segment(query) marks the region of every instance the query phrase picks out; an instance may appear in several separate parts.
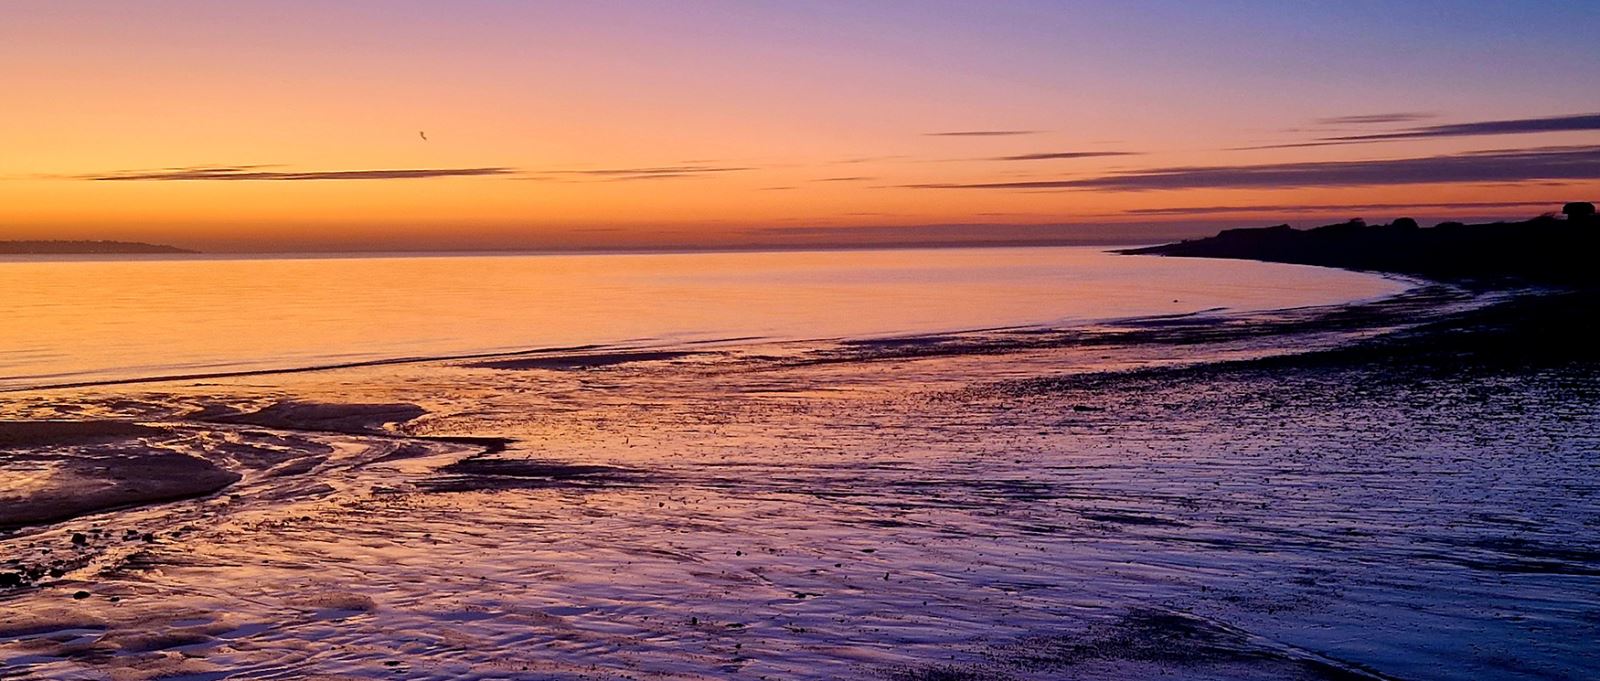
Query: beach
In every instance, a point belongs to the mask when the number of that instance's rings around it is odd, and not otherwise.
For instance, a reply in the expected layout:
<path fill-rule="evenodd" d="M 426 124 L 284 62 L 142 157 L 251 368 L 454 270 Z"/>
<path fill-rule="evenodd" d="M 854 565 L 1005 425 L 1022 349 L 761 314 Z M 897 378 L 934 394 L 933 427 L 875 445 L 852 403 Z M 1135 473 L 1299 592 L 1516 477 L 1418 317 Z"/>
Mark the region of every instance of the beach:
<path fill-rule="evenodd" d="M 52 497 L 59 521 L 25 518 L 0 538 L 16 587 L 0 591 L 0 659 L 9 673 L 41 678 L 533 678 L 1038 679 L 1119 677 L 1364 679 L 1585 678 L 1600 669 L 1592 643 L 1600 632 L 1600 509 L 1594 476 L 1600 425 L 1600 371 L 1577 344 L 1541 347 L 1525 331 L 1581 313 L 1589 303 L 1541 290 L 1487 292 L 1416 283 L 1399 293 L 1346 304 L 1125 318 L 1093 324 L 854 339 L 751 342 L 645 351 L 548 350 L 507 357 L 425 360 L 330 370 L 9 392 L 0 410 L 0 447 L 10 472 L 22 461 L 52 461 L 18 497 Z M 185 471 L 183 489 L 152 490 L 138 484 L 162 465 Z M 64 508 L 53 490 L 111 487 L 141 494 L 101 494 Z"/>
<path fill-rule="evenodd" d="M 1600 678 L 1600 217 L 1600 116 L 1594 95 L 1600 3 L 772 2 L 374 2 L 11 0 L 0 17 L 0 681 L 1592 681 Z"/>

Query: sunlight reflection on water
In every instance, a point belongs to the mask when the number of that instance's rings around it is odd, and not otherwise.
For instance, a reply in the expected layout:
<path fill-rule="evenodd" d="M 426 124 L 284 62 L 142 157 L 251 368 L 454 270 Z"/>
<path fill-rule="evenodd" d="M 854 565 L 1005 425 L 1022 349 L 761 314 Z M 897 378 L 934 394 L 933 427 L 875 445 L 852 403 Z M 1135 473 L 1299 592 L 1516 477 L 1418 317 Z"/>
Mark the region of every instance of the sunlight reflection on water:
<path fill-rule="evenodd" d="M 783 340 L 893 335 L 1191 312 L 1216 308 L 1254 310 L 1328 304 L 1393 294 L 1408 285 L 1366 274 L 1264 263 L 1116 256 L 1095 247 L 870 251 L 271 259 L 0 261 L 0 388 L 144 376 L 291 367 L 403 357 L 425 357 L 590 344 L 663 345 L 752 336 Z"/>

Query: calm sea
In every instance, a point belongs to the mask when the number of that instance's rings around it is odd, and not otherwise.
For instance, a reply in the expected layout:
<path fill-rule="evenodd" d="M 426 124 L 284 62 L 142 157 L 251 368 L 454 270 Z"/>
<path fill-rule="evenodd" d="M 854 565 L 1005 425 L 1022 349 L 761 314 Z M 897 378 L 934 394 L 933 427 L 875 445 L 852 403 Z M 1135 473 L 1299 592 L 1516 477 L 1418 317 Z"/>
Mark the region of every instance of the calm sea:
<path fill-rule="evenodd" d="M 193 373 L 289 368 L 405 357 L 431 357 L 579 345 L 658 346 L 729 339 L 792 340 L 881 336 L 1031 325 L 1066 325 L 1103 319 L 1224 309 L 1241 311 L 1330 304 L 1397 293 L 1407 284 L 1354 272 L 1253 262 L 1118 256 L 1097 248 L 1049 248 L 639 254 L 113 259 L 7 259 L 0 267 L 0 389 Z"/>

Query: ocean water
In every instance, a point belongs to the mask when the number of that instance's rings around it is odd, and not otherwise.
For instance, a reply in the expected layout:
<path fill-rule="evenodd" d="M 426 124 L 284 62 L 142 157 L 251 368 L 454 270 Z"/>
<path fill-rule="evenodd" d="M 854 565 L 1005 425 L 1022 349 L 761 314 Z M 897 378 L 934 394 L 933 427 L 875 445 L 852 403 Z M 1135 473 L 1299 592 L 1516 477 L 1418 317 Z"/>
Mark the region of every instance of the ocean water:
<path fill-rule="evenodd" d="M 685 331 L 634 333 L 599 309 L 570 316 L 621 325 L 585 338 L 557 338 L 538 324 L 489 342 L 477 326 L 444 341 L 408 328 L 370 330 L 385 350 L 348 348 L 327 356 L 444 355 L 448 358 L 305 371 L 17 390 L 0 395 L 0 527 L 0 647 L 0 678 L 169 680 L 272 679 L 754 679 L 936 681 L 1155 678 L 1190 680 L 1562 680 L 1600 677 L 1600 370 L 1591 364 L 1486 367 L 1381 349 L 1447 344 L 1429 325 L 1503 300 L 1446 286 L 1404 284 L 1361 275 L 1244 263 L 1120 258 L 1082 249 L 729 255 L 739 266 L 673 278 L 673 255 L 642 278 L 657 290 L 766 291 L 729 300 L 704 318 L 674 317 Z M 463 276 L 498 259 L 351 260 L 353 267 L 445 268 L 484 300 L 538 300 L 504 292 L 508 276 Z M 277 304 L 314 300 L 332 328 L 368 322 L 327 286 L 301 286 Z M 517 316 L 478 305 L 416 314 L 397 293 L 388 314 L 446 332 L 471 315 Z M 368 275 L 338 286 L 375 295 L 439 277 Z M 175 353 L 251 347 L 263 338 L 217 339 L 169 339 Z M 313 346 L 281 330 L 316 327 L 303 319 L 247 327 L 257 336 Z M 4 522 L 24 507 L 81 514 L 52 521 Z M 655 315 L 647 298 L 626 287 L 603 294 Z M 456 356 L 499 347 L 536 350 L 490 358 Z M 252 367 L 220 351 L 207 367 Z M 81 375 L 127 377 L 132 363 Z M 276 357 L 287 364 L 327 359 L 315 353 Z M 506 258 L 501 264 L 524 271 L 540 258 Z"/>
<path fill-rule="evenodd" d="M 413 357 L 435 357 L 584 345 L 638 347 L 737 339 L 785 340 L 871 337 L 1016 326 L 1068 324 L 1123 317 L 1180 314 L 1208 310 L 1246 311 L 1330 304 L 1393 294 L 1408 285 L 1374 276 L 1317 268 L 1246 262 L 1126 257 L 1096 247 L 733 253 L 316 258 L 20 259 L 0 260 L 0 389 L 155 376 L 262 370 Z"/>

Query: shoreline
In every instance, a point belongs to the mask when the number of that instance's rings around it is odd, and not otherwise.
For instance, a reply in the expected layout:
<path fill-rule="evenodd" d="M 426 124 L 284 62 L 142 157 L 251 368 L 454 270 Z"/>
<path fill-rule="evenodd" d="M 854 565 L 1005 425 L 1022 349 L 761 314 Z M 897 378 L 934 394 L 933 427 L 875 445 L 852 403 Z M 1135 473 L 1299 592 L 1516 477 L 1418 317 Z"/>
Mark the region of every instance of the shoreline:
<path fill-rule="evenodd" d="M 433 358 L 410 358 L 289 369 L 132 379 L 0 391 L 18 393 L 107 388 L 213 379 L 285 376 L 398 366 L 485 370 L 510 375 L 527 372 L 576 373 L 645 364 L 682 363 L 735 370 L 742 365 L 800 368 L 1066 351 L 1106 347 L 1165 348 L 1183 358 L 1146 371 L 1192 371 L 1275 362 L 1296 363 L 1301 358 L 1372 354 L 1372 339 L 1357 336 L 1376 331 L 1380 340 L 1430 314 L 1435 315 L 1422 325 L 1450 324 L 1474 314 L 1542 298 L 1545 294 L 1521 294 L 1497 301 L 1438 283 L 1420 285 L 1399 294 L 1338 304 L 1242 313 L 1226 311 L 1120 318 L 1064 327 L 1010 327 L 949 333 L 802 342 L 759 341 L 722 349 L 706 349 L 704 343 L 686 345 L 685 350 L 617 349 L 590 346 Z M 285 399 L 250 408 L 212 406 L 196 412 L 157 419 L 0 422 L 0 452 L 17 454 L 74 444 L 112 446 L 107 452 L 124 463 L 97 476 L 79 470 L 78 486 L 93 485 L 95 477 L 119 481 L 108 491 L 82 495 L 82 499 L 47 501 L 44 506 L 77 509 L 70 512 L 23 513 L 16 518 L 0 518 L 0 528 L 38 526 L 105 512 L 206 496 L 224 490 L 241 479 L 237 473 L 213 467 L 202 459 L 170 452 L 138 439 L 218 428 L 266 428 L 277 432 L 393 439 L 397 446 L 432 443 L 472 447 L 483 457 L 504 451 L 516 439 L 494 436 L 439 436 L 391 432 L 386 425 L 407 423 L 430 413 L 414 404 L 306 403 Z M 160 473 L 166 463 L 201 465 L 184 489 L 151 488 L 161 476 L 129 475 L 147 469 Z M 1188 357 L 1190 345 L 1216 346 L 1239 342 L 1246 358 Z M 1331 347 L 1286 347 L 1296 338 L 1324 336 L 1344 340 Z M 1141 373 L 1085 367 L 1085 376 L 1114 381 Z"/>
<path fill-rule="evenodd" d="M 1376 301 L 1266 312 L 1144 316 L 1093 329 L 1017 329 L 722 352 L 667 358 L 585 349 L 595 361 L 484 368 L 462 360 L 349 369 L 350 373 L 37 395 L 30 404 L 87 419 L 113 415 L 147 425 L 108 425 L 112 435 L 158 427 L 172 455 L 207 459 L 242 479 L 183 501 L 126 506 L 0 533 L 13 588 L 1 588 L 0 656 L 44 677 L 135 664 L 181 651 L 187 675 L 245 668 L 385 675 L 404 668 L 475 679 L 516 668 L 639 673 L 862 679 L 1007 678 L 1017 675 L 1408 678 L 1446 659 L 1468 679 L 1504 651 L 1555 669 L 1587 669 L 1579 651 L 1594 629 L 1550 596 L 1600 572 L 1599 556 L 1572 544 L 1593 533 L 1555 491 L 1585 483 L 1586 454 L 1565 439 L 1592 437 L 1594 370 L 1524 364 L 1528 325 L 1571 308 L 1571 294 L 1533 291 L 1484 294 L 1435 283 Z M 1462 593 L 1489 593 L 1497 619 L 1415 608 Z M 62 446 L 92 460 L 137 440 L 90 440 Z M 1440 638 L 1428 632 L 1466 627 L 1493 640 Z M 1346 643 L 1383 635 L 1391 650 Z"/>
<path fill-rule="evenodd" d="M 1347 307 L 1377 304 L 1385 300 L 1403 298 L 1422 288 L 1443 283 L 1404 273 L 1359 272 L 1402 284 L 1407 288 L 1388 295 L 1354 298 L 1337 303 L 1239 311 L 1227 308 L 1160 315 L 1147 315 L 1076 320 L 1064 324 L 1036 323 L 995 327 L 959 328 L 909 333 L 891 333 L 853 337 L 825 337 L 786 339 L 750 336 L 657 343 L 630 340 L 562 346 L 384 358 L 280 367 L 171 373 L 142 376 L 65 381 L 12 386 L 0 385 L 0 394 L 19 394 L 31 392 L 312 373 L 376 367 L 469 361 L 486 368 L 514 368 L 583 369 L 633 361 L 668 360 L 725 350 L 756 352 L 760 347 L 785 348 L 887 344 L 925 344 L 947 338 L 1011 332 L 1036 334 L 1067 333 L 1173 316 L 1199 319 L 1216 312 L 1249 316 L 1278 313 L 1290 314 L 1305 310 L 1336 310 Z"/>
<path fill-rule="evenodd" d="M 1600 269 L 1596 269 L 1588 255 L 1600 248 L 1600 217 L 1579 214 L 1563 220 L 1547 215 L 1525 221 L 1476 224 L 1446 223 L 1422 229 L 1414 220 L 1400 219 L 1386 225 L 1369 225 L 1359 219 L 1308 229 L 1295 229 L 1286 224 L 1269 227 L 1226 229 L 1213 236 L 1153 246 L 1117 250 L 1119 254 L 1230 259 L 1332 267 L 1354 271 L 1405 274 L 1441 281 L 1488 288 L 1522 285 L 1550 285 L 1581 289 L 1600 288 Z"/>

